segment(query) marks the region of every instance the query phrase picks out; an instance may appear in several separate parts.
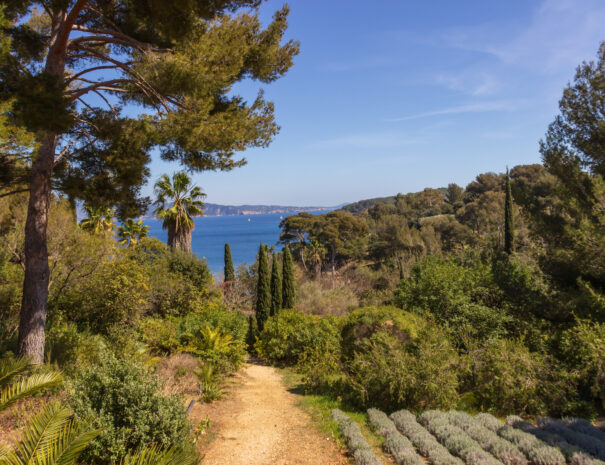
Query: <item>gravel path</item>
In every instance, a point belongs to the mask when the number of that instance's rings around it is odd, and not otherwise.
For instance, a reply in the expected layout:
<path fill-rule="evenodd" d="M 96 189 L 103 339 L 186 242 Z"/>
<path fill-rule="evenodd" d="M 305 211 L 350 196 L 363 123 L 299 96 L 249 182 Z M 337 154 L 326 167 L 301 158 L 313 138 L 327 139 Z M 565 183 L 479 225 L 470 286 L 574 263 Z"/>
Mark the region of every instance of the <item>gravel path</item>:
<path fill-rule="evenodd" d="M 241 373 L 241 382 L 237 384 L 229 398 L 221 402 L 216 412 L 219 416 L 217 435 L 204 452 L 203 465 L 283 465 L 287 464 L 314 465 L 342 465 L 350 462 L 340 453 L 335 443 L 320 434 L 311 424 L 310 417 L 296 405 L 296 396 L 286 390 L 280 375 L 273 367 L 248 363 Z"/>

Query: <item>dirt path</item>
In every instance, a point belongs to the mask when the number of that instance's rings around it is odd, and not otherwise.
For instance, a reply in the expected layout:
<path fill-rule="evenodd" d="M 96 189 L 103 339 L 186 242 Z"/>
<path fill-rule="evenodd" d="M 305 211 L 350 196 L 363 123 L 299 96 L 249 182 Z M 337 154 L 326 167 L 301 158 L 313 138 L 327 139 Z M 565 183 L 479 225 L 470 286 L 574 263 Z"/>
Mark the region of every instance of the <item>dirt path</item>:
<path fill-rule="evenodd" d="M 285 389 L 280 375 L 274 368 L 255 364 L 247 364 L 240 374 L 232 392 L 226 400 L 216 403 L 208 415 L 211 419 L 216 436 L 204 452 L 203 465 L 283 465 L 287 464 L 314 465 L 340 465 L 350 463 L 339 451 L 335 443 L 323 436 L 312 426 L 310 417 L 296 406 L 296 396 Z"/>

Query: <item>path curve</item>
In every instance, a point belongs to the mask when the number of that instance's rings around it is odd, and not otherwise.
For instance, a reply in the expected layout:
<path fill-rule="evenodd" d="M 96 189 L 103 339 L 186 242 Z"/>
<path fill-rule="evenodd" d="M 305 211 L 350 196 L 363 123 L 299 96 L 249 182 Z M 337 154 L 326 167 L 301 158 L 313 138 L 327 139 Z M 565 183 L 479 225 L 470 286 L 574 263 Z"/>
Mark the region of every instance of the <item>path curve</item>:
<path fill-rule="evenodd" d="M 247 364 L 241 373 L 242 382 L 237 385 L 229 398 L 222 402 L 220 424 L 217 436 L 204 452 L 203 465 L 319 465 L 340 465 L 350 463 L 339 451 L 335 443 L 322 435 L 312 426 L 310 417 L 296 405 L 296 396 L 285 389 L 281 376 L 273 367 L 254 364 Z"/>

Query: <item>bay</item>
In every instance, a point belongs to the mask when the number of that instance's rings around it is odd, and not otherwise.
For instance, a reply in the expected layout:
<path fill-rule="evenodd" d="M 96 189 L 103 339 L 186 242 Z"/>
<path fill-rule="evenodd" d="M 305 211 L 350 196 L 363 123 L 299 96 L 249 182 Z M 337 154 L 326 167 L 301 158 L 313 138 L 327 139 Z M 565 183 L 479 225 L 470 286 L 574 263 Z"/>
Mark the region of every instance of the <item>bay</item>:
<path fill-rule="evenodd" d="M 192 232 L 192 250 L 200 258 L 205 258 L 212 272 L 216 275 L 223 272 L 224 262 L 224 243 L 230 243 L 233 260 L 235 266 L 244 262 L 250 264 L 256 260 L 256 254 L 261 242 L 270 246 L 274 245 L 277 250 L 282 250 L 282 245 L 278 244 L 280 231 L 279 223 L 287 214 L 271 214 L 204 217 L 194 217 L 195 228 Z M 165 242 L 167 241 L 167 231 L 163 230 L 161 221 L 147 218 L 143 221 L 150 227 L 149 235 Z"/>

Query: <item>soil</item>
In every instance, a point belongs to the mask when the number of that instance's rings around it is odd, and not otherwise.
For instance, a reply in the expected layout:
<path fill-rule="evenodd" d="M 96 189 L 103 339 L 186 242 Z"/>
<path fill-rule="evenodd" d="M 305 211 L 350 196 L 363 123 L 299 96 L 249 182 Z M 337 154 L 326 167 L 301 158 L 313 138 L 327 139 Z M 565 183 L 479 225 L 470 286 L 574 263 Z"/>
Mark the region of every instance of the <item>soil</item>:
<path fill-rule="evenodd" d="M 194 425 L 210 419 L 210 433 L 207 441 L 200 441 L 199 446 L 203 456 L 202 465 L 284 465 L 288 464 L 313 465 L 342 465 L 350 463 L 346 456 L 340 452 L 335 442 L 324 436 L 314 427 L 309 416 L 298 407 L 296 395 L 287 390 L 278 371 L 272 367 L 253 362 L 248 364 L 233 378 L 225 399 L 211 404 L 195 404 L 190 413 L 190 418 Z"/>

